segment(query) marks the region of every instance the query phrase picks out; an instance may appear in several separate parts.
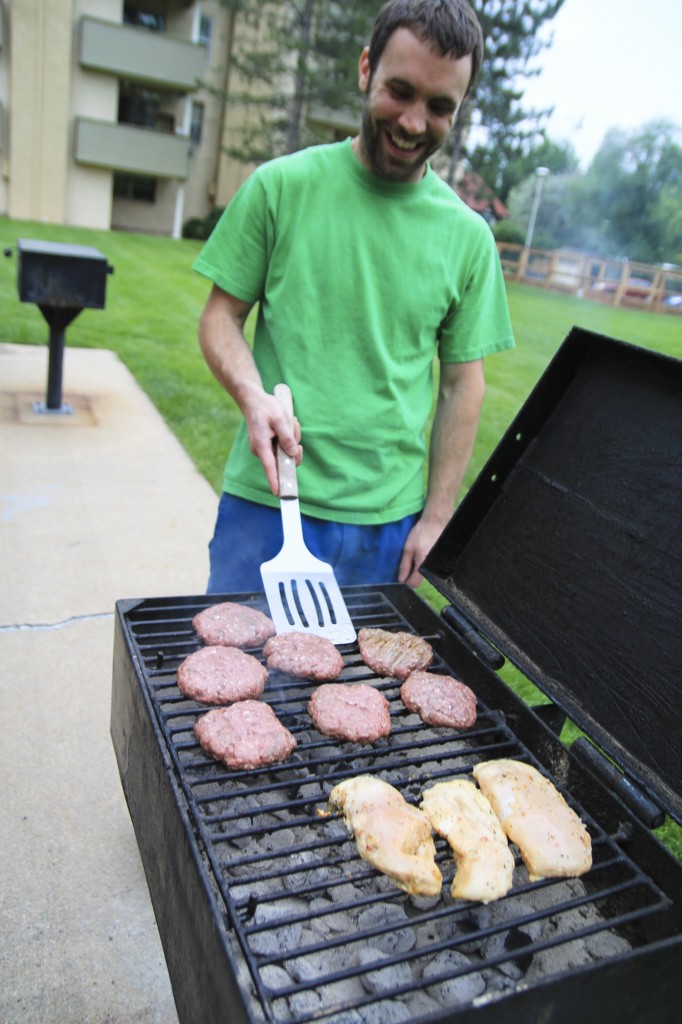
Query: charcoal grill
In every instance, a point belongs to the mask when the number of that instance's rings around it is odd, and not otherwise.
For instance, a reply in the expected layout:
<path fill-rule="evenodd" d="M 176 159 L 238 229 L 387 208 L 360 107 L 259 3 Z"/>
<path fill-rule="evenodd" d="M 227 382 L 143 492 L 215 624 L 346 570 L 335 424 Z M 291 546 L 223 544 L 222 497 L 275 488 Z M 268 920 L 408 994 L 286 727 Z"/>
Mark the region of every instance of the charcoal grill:
<path fill-rule="evenodd" d="M 190 620 L 207 605 L 226 598 L 268 611 L 261 593 L 119 601 L 117 605 L 112 702 L 112 738 L 162 940 L 180 1021 L 282 1024 L 417 1021 L 427 1024 L 572 1024 L 576 1021 L 670 1022 L 676 1019 L 682 994 L 682 867 L 649 831 L 667 812 L 682 819 L 679 601 L 682 558 L 679 464 L 682 453 L 682 368 L 680 363 L 576 329 L 570 334 L 427 560 L 423 571 L 450 602 L 440 616 L 408 587 L 394 584 L 343 588 L 353 625 L 417 632 L 434 646 L 434 669 L 465 680 L 478 694 L 475 728 L 461 733 L 427 727 L 401 705 L 397 680 L 376 678 L 363 663 L 356 644 L 344 646 L 343 682 L 368 681 L 383 691 L 391 706 L 392 736 L 369 747 L 332 741 L 315 732 L 305 710 L 312 685 L 272 672 L 264 696 L 299 742 L 286 764 L 233 773 L 202 753 L 191 730 L 204 708 L 180 695 L 176 668 L 199 644 Z M 528 761 L 548 775 L 585 822 L 592 837 L 594 866 L 582 879 L 530 881 L 519 859 L 508 897 L 484 907 L 448 897 L 454 866 L 446 843 L 436 840 L 444 895 L 432 900 L 407 896 L 359 858 L 341 818 L 326 813 L 328 793 L 337 782 L 361 773 L 377 774 L 417 804 L 424 788 L 439 780 L 468 775 L 478 761 L 502 756 Z M 503 683 L 497 670 L 508 658 L 552 700 L 546 707 L 529 708 Z M 557 736 L 567 714 L 589 734 L 569 748 Z"/>
<path fill-rule="evenodd" d="M 17 243 L 18 262 L 17 283 L 20 301 L 37 304 L 49 328 L 49 348 L 46 398 L 44 403 L 35 403 L 34 411 L 41 413 L 71 413 L 71 407 L 62 401 L 62 385 L 66 327 L 86 308 L 103 309 L 105 305 L 106 277 L 114 271 L 103 254 L 93 247 L 46 241 L 19 239 Z M 11 248 L 4 252 L 10 256 Z"/>

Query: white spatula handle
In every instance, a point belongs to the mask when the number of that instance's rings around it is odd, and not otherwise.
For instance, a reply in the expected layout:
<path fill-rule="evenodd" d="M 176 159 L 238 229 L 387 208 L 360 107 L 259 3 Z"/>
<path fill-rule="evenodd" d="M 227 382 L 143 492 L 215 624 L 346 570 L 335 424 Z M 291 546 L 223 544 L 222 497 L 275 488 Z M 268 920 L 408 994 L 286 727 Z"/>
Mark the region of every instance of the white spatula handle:
<path fill-rule="evenodd" d="M 279 497 L 282 499 L 298 497 L 298 491 L 295 460 L 284 452 L 278 443 L 276 453 L 279 481 Z M 290 426 L 293 431 L 294 418 L 292 393 L 286 384 L 280 383 L 275 386 L 274 394 L 284 406 Z"/>

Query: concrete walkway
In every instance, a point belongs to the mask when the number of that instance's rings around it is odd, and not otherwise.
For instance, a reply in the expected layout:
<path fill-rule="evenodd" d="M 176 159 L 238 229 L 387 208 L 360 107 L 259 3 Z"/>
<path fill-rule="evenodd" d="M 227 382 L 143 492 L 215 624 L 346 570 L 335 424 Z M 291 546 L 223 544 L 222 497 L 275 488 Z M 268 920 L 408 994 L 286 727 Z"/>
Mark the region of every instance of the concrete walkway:
<path fill-rule="evenodd" d="M 0 1023 L 5 1024 L 174 1024 L 178 1020 L 137 846 L 120 785 L 109 729 L 114 604 L 118 599 L 204 593 L 208 572 L 207 546 L 218 500 L 133 378 L 112 352 L 65 349 L 62 398 L 72 406 L 72 415 L 34 412 L 33 403 L 46 400 L 47 347 L 0 345 L 0 686 L 2 807 L 0 813 Z"/>

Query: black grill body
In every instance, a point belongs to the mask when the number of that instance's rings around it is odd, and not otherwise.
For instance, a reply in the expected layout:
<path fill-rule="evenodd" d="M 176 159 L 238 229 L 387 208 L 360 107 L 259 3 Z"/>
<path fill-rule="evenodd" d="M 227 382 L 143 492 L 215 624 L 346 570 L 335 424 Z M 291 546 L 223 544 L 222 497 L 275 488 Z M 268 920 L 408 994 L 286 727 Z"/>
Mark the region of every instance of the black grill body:
<path fill-rule="evenodd" d="M 19 239 L 17 244 L 18 262 L 18 289 L 20 301 L 37 304 L 49 327 L 49 356 L 46 401 L 35 405 L 34 411 L 44 413 L 71 413 L 70 405 L 62 403 L 62 384 L 65 341 L 65 330 L 84 308 L 104 309 L 105 305 L 107 275 L 114 272 L 104 255 L 92 247 L 53 242 Z"/>
<path fill-rule="evenodd" d="M 103 309 L 105 305 L 107 275 L 112 272 L 105 256 L 93 247 L 24 239 L 20 239 L 17 244 L 18 260 L 18 289 L 20 301 L 34 303 L 42 307 L 75 309 L 92 308 Z"/>
<path fill-rule="evenodd" d="M 344 597 L 357 631 L 364 626 L 417 633 L 434 647 L 433 671 L 454 675 L 476 691 L 479 712 L 474 728 L 460 732 L 427 727 L 403 707 L 396 679 L 376 678 L 362 661 L 357 644 L 344 646 L 341 682 L 368 681 L 390 701 L 392 736 L 366 747 L 326 739 L 314 730 L 306 706 L 314 685 L 272 672 L 263 695 L 299 744 L 285 764 L 233 773 L 203 753 L 191 729 L 206 707 L 184 699 L 177 687 L 177 666 L 200 645 L 191 620 L 198 610 L 227 599 L 268 611 L 263 594 L 130 600 L 117 603 L 111 719 L 112 738 L 162 940 L 181 1022 L 380 1024 L 406 1020 L 432 1024 L 597 1024 L 613 1017 L 627 1024 L 667 1024 L 678 1018 L 682 994 L 682 866 L 650 833 L 666 811 L 680 821 L 680 642 L 682 390 L 680 363 L 580 331 L 572 331 L 424 565 L 425 574 L 451 602 L 440 614 L 405 585 L 344 588 Z M 396 787 L 414 805 L 433 782 L 470 774 L 477 761 L 502 757 L 526 760 L 548 775 L 587 825 L 593 845 L 593 867 L 582 879 L 530 881 L 519 859 L 510 894 L 486 907 L 450 899 L 453 859 L 444 839 L 435 841 L 445 886 L 440 900 L 410 898 L 362 860 L 340 817 L 326 812 L 332 786 L 354 775 L 373 773 Z M 497 671 L 507 659 L 552 699 L 548 706 L 530 708 L 514 695 Z M 557 736 L 567 715 L 588 734 L 569 748 Z"/>
<path fill-rule="evenodd" d="M 682 868 L 631 812 L 587 771 L 536 713 L 519 701 L 426 604 L 405 586 L 377 588 L 345 588 L 344 596 L 356 628 L 366 625 L 415 631 L 429 640 L 437 654 L 434 668 L 466 680 L 478 694 L 479 712 L 475 729 L 456 735 L 421 725 L 401 706 L 395 681 L 376 679 L 362 663 L 355 645 L 344 649 L 343 681 L 373 681 L 389 699 L 394 726 L 391 738 L 366 748 L 327 740 L 312 731 L 305 709 L 313 684 L 271 676 L 264 697 L 298 739 L 298 748 L 285 764 L 248 772 L 231 772 L 202 753 L 190 732 L 205 708 L 183 699 L 176 687 L 176 666 L 199 645 L 190 618 L 209 603 L 207 597 L 117 603 L 111 733 L 162 939 L 181 1021 L 388 1021 L 397 1003 L 411 1008 L 412 1019 L 432 1022 L 603 1021 L 607 1009 L 625 1021 L 668 1021 L 682 994 L 678 965 L 682 947 Z M 582 882 L 529 882 L 521 866 L 503 918 L 447 896 L 454 871 L 447 843 L 437 842 L 445 896 L 434 906 L 424 906 L 390 885 L 359 858 L 341 820 L 322 817 L 331 787 L 344 778 L 369 771 L 392 783 L 413 803 L 430 783 L 468 773 L 477 761 L 502 756 L 529 760 L 548 774 L 587 823 L 593 840 L 594 867 Z M 498 936 L 500 949 L 485 962 L 474 954 L 470 966 L 446 966 L 440 983 L 485 972 L 492 977 L 485 999 L 434 1007 L 418 1016 L 425 989 L 423 967 L 444 951 L 489 943 Z M 411 933 L 376 969 L 406 964 L 413 973 L 375 995 L 363 988 L 358 948 L 391 948 L 385 937 L 395 931 Z M 531 963 L 578 940 L 595 942 L 605 935 L 617 952 L 529 981 Z M 231 595 L 230 599 L 265 609 L 254 595 Z M 299 966 L 293 978 L 286 973 L 293 960 Z"/>

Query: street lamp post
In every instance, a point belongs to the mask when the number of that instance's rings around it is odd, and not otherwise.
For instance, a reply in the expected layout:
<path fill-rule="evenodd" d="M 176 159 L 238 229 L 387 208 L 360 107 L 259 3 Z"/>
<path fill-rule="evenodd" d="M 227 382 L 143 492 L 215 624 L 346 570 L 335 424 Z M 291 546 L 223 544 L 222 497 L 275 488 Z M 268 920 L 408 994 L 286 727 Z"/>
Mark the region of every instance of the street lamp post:
<path fill-rule="evenodd" d="M 525 248 L 528 250 L 531 246 L 541 196 L 543 181 L 550 173 L 548 168 L 544 167 L 538 167 L 535 172 L 536 176 L 536 183 L 529 222 L 525 242 Z"/>

